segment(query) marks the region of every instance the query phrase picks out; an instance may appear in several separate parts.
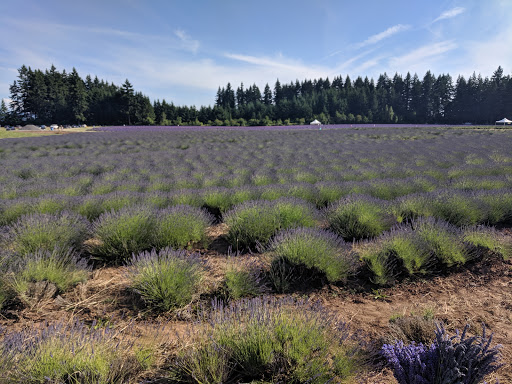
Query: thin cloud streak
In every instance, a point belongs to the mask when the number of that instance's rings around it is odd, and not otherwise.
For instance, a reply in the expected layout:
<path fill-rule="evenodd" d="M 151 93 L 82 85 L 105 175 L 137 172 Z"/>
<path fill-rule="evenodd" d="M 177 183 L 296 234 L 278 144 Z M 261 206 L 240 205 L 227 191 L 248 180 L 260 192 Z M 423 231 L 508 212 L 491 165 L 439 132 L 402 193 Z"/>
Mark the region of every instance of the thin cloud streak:
<path fill-rule="evenodd" d="M 175 31 L 175 34 L 180 40 L 183 44 L 184 48 L 191 51 L 191 52 L 196 53 L 198 50 L 200 45 L 199 41 L 192 39 L 184 30 L 180 29 L 179 29 Z"/>
<path fill-rule="evenodd" d="M 359 48 L 375 44 L 398 33 L 408 30 L 412 27 L 408 25 L 399 24 L 394 26 L 390 27 L 384 31 L 377 34 L 371 36 L 364 41 L 355 45 Z"/>
<path fill-rule="evenodd" d="M 443 20 L 453 18 L 465 12 L 466 10 L 465 8 L 461 7 L 456 7 L 454 8 L 453 8 L 444 12 L 431 23 L 434 23 L 441 20 Z"/>
<path fill-rule="evenodd" d="M 411 67 L 416 67 L 418 63 L 424 63 L 428 59 L 436 59 L 443 54 L 457 48 L 457 44 L 452 40 L 449 40 L 441 42 L 425 45 L 416 49 L 411 52 L 401 56 L 395 57 L 390 59 L 389 63 L 391 68 L 396 67 L 401 68 L 409 66 Z"/>

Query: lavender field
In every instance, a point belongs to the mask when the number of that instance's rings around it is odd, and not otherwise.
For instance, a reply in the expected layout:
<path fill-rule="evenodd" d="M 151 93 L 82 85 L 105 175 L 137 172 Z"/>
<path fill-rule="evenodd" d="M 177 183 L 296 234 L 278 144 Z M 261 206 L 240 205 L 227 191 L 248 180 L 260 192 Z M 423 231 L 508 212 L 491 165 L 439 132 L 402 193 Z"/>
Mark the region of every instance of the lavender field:
<path fill-rule="evenodd" d="M 324 130 L 281 130 L 257 131 L 235 130 L 170 132 L 166 129 L 148 132 L 145 128 L 128 127 L 95 134 L 83 134 L 0 141 L 0 157 L 2 161 L 0 194 L 1 198 L 0 223 L 9 224 L 23 214 L 34 212 L 53 213 L 68 209 L 83 214 L 92 219 L 113 208 L 142 203 L 160 208 L 183 203 L 208 209 L 221 220 L 220 214 L 246 200 L 271 200 L 280 197 L 296 197 L 316 205 L 320 209 L 348 195 L 365 195 L 384 200 L 398 214 L 402 207 L 421 201 L 428 201 L 447 208 L 438 210 L 435 215 L 458 224 L 498 224 L 509 220 L 510 212 L 496 208 L 502 203 L 506 205 L 510 195 L 512 162 L 510 130 L 472 131 L 438 128 L 351 128 Z M 457 205 L 455 201 L 462 201 L 464 206 Z M 415 203 L 417 210 L 423 204 Z"/>
<path fill-rule="evenodd" d="M 85 379 L 86 373 L 77 382 L 137 382 L 165 378 L 168 382 L 349 382 L 358 378 L 370 382 L 381 366 L 374 352 L 391 339 L 431 343 L 439 314 L 401 317 L 431 331 L 425 340 L 397 333 L 395 321 L 377 336 L 358 322 L 348 326 L 342 313 L 317 308 L 313 298 L 321 296 L 328 307 L 343 307 L 345 295 L 356 294 L 379 306 L 381 293 L 397 286 L 459 273 L 463 266 L 497 259 L 510 264 L 512 245 L 508 231 L 512 224 L 512 130 L 470 129 L 438 126 L 312 126 L 283 127 L 110 127 L 69 135 L 0 140 L 0 250 L 1 262 L 0 301 L 6 327 L 23 328 L 39 309 L 56 314 L 46 319 L 61 321 L 37 335 L 22 333 L 5 337 L 0 349 L 6 355 L 0 377 L 53 377 L 50 368 L 36 372 L 16 368 L 16 364 L 39 364 L 49 344 L 75 349 L 79 345 L 51 334 L 64 327 L 85 350 L 99 343 L 109 366 L 129 365 L 126 375 L 107 373 Z M 115 338 L 108 330 L 113 324 L 130 320 L 131 342 L 124 353 L 110 345 Z M 114 292 L 104 288 L 115 300 L 98 304 L 93 286 L 106 270 L 116 282 Z M 165 324 L 168 334 L 148 342 L 144 331 L 131 331 L 148 318 Z M 245 352 L 243 342 L 261 344 L 257 365 Z M 29 356 L 20 355 L 25 337 L 41 341 Z M 99 315 L 107 324 L 105 333 L 85 330 Z M 71 371 L 83 362 L 70 354 L 62 357 Z M 499 333 L 504 323 L 509 329 L 512 319 L 508 313 L 491 331 Z M 491 374 L 500 354 L 494 353 L 486 359 Z M 463 328 L 460 317 L 448 324 L 448 329 Z M 186 333 L 198 322 L 205 322 L 200 332 Z M 57 383 L 71 376 L 66 370 L 54 377 Z M 63 325 L 70 315 L 77 322 L 72 326 Z M 248 326 L 239 331 L 239 318 Z M 258 334 L 267 344 L 252 340 Z M 297 302 L 296 294 L 310 298 Z M 502 354 L 509 357 L 509 343 Z M 510 369 L 500 377 L 511 378 Z M 74 308 L 72 316 L 62 308 Z M 171 347 L 168 357 L 160 352 Z M 290 320 L 298 316 L 301 326 Z M 272 329 L 285 329 L 285 336 Z M 91 360 L 80 369 L 90 369 Z"/>

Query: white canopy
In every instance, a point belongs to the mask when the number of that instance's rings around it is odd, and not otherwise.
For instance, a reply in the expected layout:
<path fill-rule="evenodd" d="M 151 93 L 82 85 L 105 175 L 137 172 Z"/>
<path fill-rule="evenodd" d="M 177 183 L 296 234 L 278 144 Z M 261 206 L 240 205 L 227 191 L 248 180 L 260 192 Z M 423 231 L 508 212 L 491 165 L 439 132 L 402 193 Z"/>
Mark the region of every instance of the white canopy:
<path fill-rule="evenodd" d="M 508 118 L 503 118 L 502 120 L 496 121 L 496 124 L 508 124 L 512 123 L 512 121 L 507 119 Z"/>
<path fill-rule="evenodd" d="M 321 125 L 321 122 L 320 122 L 316 119 L 309 124 L 311 125 Z"/>

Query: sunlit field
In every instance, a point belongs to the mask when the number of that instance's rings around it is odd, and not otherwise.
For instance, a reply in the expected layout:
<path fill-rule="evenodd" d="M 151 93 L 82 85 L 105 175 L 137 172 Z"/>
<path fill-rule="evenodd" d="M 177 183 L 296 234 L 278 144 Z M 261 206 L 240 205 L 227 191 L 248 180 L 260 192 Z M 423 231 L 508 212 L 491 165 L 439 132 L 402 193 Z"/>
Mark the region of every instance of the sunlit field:
<path fill-rule="evenodd" d="M 1 132 L 0 153 L 0 303 L 4 328 L 0 377 L 8 382 L 53 382 L 106 383 L 157 382 L 218 383 L 357 383 L 406 383 L 393 377 L 398 365 L 414 364 L 396 358 L 399 354 L 417 353 L 419 361 L 445 352 L 437 340 L 450 337 L 469 324 L 474 339 L 452 338 L 450 342 L 474 351 L 494 333 L 490 348 L 479 355 L 459 356 L 458 364 L 478 364 L 490 374 L 486 379 L 512 380 L 511 366 L 497 367 L 512 356 L 512 294 L 510 290 L 512 243 L 512 131 L 495 127 L 389 126 L 353 126 L 228 128 L 182 127 L 110 127 L 72 134 Z M 435 345 L 430 350 L 422 349 L 411 342 Z"/>

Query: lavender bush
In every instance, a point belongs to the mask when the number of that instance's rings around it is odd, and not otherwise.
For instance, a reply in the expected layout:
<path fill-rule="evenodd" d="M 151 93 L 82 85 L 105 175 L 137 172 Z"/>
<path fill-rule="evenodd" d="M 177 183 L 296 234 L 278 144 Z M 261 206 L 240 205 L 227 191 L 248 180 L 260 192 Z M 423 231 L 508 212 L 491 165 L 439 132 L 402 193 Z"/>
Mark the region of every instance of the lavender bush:
<path fill-rule="evenodd" d="M 387 202 L 365 196 L 352 195 L 340 200 L 328 208 L 326 212 L 326 216 L 331 230 L 341 236 L 345 240 L 349 241 L 375 237 L 381 234 L 386 230 L 390 229 L 393 224 L 393 219 L 387 210 Z"/>
<path fill-rule="evenodd" d="M 89 231 L 89 223 L 83 216 L 69 212 L 63 212 L 59 214 L 31 214 L 20 217 L 16 223 L 9 227 L 9 233 L 11 246 L 14 251 L 21 255 L 37 252 L 41 250 L 46 251 L 51 251 L 56 248 L 63 249 L 71 248 L 80 251 L 84 240 L 88 237 Z"/>
<path fill-rule="evenodd" d="M 237 250 L 250 249 L 254 249 L 257 245 L 266 243 L 278 230 L 297 227 L 310 227 L 315 225 L 317 220 L 317 213 L 314 207 L 310 204 L 298 199 L 288 198 L 284 198 L 271 201 L 250 201 L 240 204 L 229 211 L 223 216 L 223 220 L 229 227 L 227 238 L 231 245 Z"/>
<path fill-rule="evenodd" d="M 395 215 L 400 222 L 421 216 L 434 216 L 460 226 L 479 224 L 509 224 L 512 216 L 509 208 L 512 184 L 509 152 L 510 131 L 465 130 L 442 127 L 365 126 L 348 125 L 314 130 L 308 126 L 293 130 L 289 127 L 213 128 L 123 127 L 99 134 L 84 134 L 5 140 L 0 141 L 0 157 L 2 161 L 0 172 L 0 225 L 11 224 L 26 213 L 58 213 L 64 210 L 75 211 L 94 221 L 103 213 L 142 203 L 160 208 L 170 205 L 185 204 L 200 207 L 206 204 L 219 212 L 248 200 L 261 199 L 273 200 L 282 197 L 298 197 L 323 207 L 349 195 L 367 195 L 388 200 L 392 208 L 401 199 Z M 154 191 L 165 193 L 169 196 L 153 196 Z"/>
<path fill-rule="evenodd" d="M 213 223 L 214 219 L 212 215 L 199 208 L 183 205 L 179 205 L 159 211 L 157 219 L 155 237 L 155 247 L 160 248 L 170 247 L 177 248 L 185 248 L 195 244 L 206 245 L 206 229 Z"/>
<path fill-rule="evenodd" d="M 144 252 L 133 256 L 128 264 L 128 276 L 131 282 L 130 286 L 139 294 L 149 307 L 161 311 L 168 311 L 182 307 L 191 302 L 193 297 L 200 292 L 200 285 L 203 275 L 203 266 L 198 254 L 189 255 L 184 251 L 177 251 L 168 248 L 158 251 Z"/>
<path fill-rule="evenodd" d="M 266 297 L 233 302 L 228 306 L 216 300 L 212 304 L 212 310 L 203 315 L 203 326 L 191 336 L 195 342 L 186 342 L 171 365 L 171 379 L 189 383 L 221 383 L 256 382 L 319 383 L 346 380 L 351 377 L 361 364 L 362 351 L 346 325 L 339 322 L 317 305 L 286 299 L 279 300 Z"/>
<path fill-rule="evenodd" d="M 134 253 L 138 253 L 153 248 L 155 244 L 156 216 L 154 211 L 151 207 L 137 205 L 139 206 L 129 206 L 116 211 L 113 210 L 103 214 L 96 220 L 92 224 L 92 233 L 96 241 L 90 244 L 90 252 L 103 260 L 108 262 L 119 263 L 124 261 Z"/>
<path fill-rule="evenodd" d="M 246 297 L 250 297 L 257 296 L 264 293 L 267 289 L 264 277 L 264 273 L 262 265 L 255 261 L 249 261 L 240 257 L 231 257 L 228 261 L 222 286 L 223 295 L 229 299 L 236 300 Z"/>
<path fill-rule="evenodd" d="M 41 250 L 18 258 L 10 263 L 8 273 L 4 275 L 4 280 L 22 299 L 26 296 L 30 283 L 46 281 L 54 284 L 59 292 L 63 292 L 75 285 L 87 279 L 90 268 L 88 266 L 86 260 L 82 258 L 71 249 L 65 250 L 57 248 L 51 251 Z"/>
<path fill-rule="evenodd" d="M 359 246 L 359 257 L 366 262 L 368 267 L 374 276 L 373 281 L 378 284 L 391 284 L 397 277 L 431 273 L 440 268 L 446 268 L 466 263 L 471 257 L 471 253 L 464 241 L 462 231 L 456 227 L 445 222 L 431 218 L 420 218 L 409 223 L 399 225 L 376 239 L 365 243 Z"/>
<path fill-rule="evenodd" d="M 140 373 L 151 368 L 157 345 L 156 341 L 137 337 L 131 342 L 130 329 L 122 331 L 108 327 L 97 327 L 95 322 L 89 327 L 83 323 L 77 321 L 72 323 L 62 322 L 42 326 L 18 332 L 13 332 L 5 335 L 0 343 L 0 377 L 3 382 L 24 384 L 29 383 L 70 383 L 93 384 L 126 384 L 136 379 Z"/>
<path fill-rule="evenodd" d="M 274 286 L 279 292 L 286 291 L 293 281 L 304 276 L 297 276 L 299 273 L 293 273 L 293 269 L 303 266 L 310 271 L 321 272 L 329 282 L 337 282 L 345 279 L 355 271 L 357 263 L 346 243 L 338 236 L 330 232 L 314 228 L 297 228 L 283 231 L 277 234 L 265 248 L 273 255 L 270 275 Z"/>
<path fill-rule="evenodd" d="M 436 330 L 436 340 L 429 346 L 414 343 L 406 345 L 401 341 L 393 345 L 387 344 L 382 347 L 382 352 L 388 362 L 392 366 L 395 377 L 400 384 L 477 384 L 482 382 L 487 375 L 498 370 L 504 364 L 500 364 L 500 345 L 491 348 L 492 336 L 487 337 L 485 326 L 483 326 L 482 336 L 468 337 L 469 325 L 466 325 L 461 335 L 457 330 L 456 336 L 449 336 L 441 323 Z"/>

